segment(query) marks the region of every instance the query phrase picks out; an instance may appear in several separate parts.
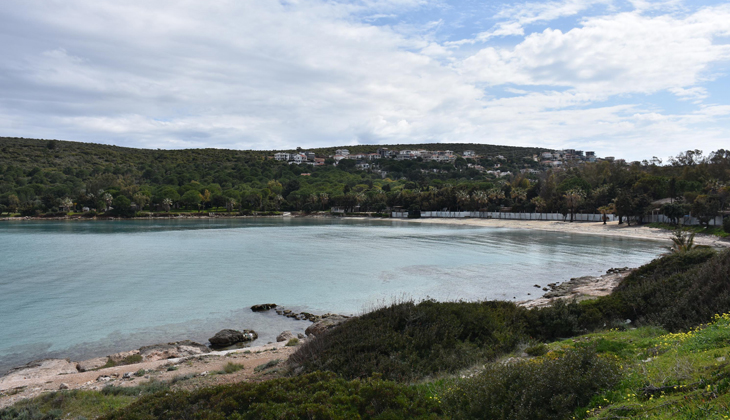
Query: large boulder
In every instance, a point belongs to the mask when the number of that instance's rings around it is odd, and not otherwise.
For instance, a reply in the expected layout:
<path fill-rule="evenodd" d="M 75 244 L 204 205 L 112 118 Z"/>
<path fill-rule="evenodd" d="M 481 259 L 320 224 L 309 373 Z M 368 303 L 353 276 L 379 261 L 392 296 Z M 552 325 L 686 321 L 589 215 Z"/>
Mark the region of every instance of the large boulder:
<path fill-rule="evenodd" d="M 277 307 L 277 305 L 273 303 L 270 303 L 266 304 L 262 304 L 254 305 L 250 308 L 253 312 L 257 312 L 268 311 L 268 310 L 273 309 Z"/>
<path fill-rule="evenodd" d="M 333 315 L 315 323 L 310 326 L 305 330 L 305 334 L 308 336 L 312 335 L 315 336 L 321 335 L 331 329 L 336 327 L 349 319 L 349 318 L 344 316 L 338 315 Z"/>
<path fill-rule="evenodd" d="M 215 334 L 214 336 L 209 339 L 212 346 L 218 348 L 231 346 L 238 343 L 252 341 L 258 338 L 258 336 L 256 332 L 252 330 L 239 331 L 230 329 L 224 329 Z"/>
<path fill-rule="evenodd" d="M 90 359 L 78 362 L 77 364 L 77 368 L 79 372 L 85 372 L 94 370 L 105 366 L 109 361 L 109 357 L 98 357 L 96 358 Z"/>
<path fill-rule="evenodd" d="M 297 338 L 292 332 L 287 330 L 288 331 L 283 331 L 282 333 L 277 336 L 276 341 L 279 342 L 288 341 L 293 338 Z"/>
<path fill-rule="evenodd" d="M 139 350 L 144 361 L 151 361 L 185 357 L 208 353 L 211 351 L 207 346 L 188 340 L 178 342 L 174 342 L 165 344 L 159 344 L 141 347 Z"/>

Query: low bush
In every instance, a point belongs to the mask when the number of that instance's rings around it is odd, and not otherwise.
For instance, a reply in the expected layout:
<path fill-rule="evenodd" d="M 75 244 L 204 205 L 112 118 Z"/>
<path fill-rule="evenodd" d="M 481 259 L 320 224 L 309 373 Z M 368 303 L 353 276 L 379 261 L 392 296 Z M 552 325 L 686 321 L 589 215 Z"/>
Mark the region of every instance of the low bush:
<path fill-rule="evenodd" d="M 547 353 L 548 350 L 546 345 L 542 343 L 540 343 L 530 346 L 525 349 L 525 353 L 530 356 L 536 357 L 537 356 L 541 356 Z"/>
<path fill-rule="evenodd" d="M 452 372 L 484 359 L 489 359 L 512 350 L 519 342 L 527 341 L 524 331 L 523 321 L 526 310 L 508 302 L 445 302 L 425 301 L 417 304 L 413 302 L 397 303 L 352 319 L 343 325 L 302 345 L 290 359 L 296 366 L 301 366 L 305 371 L 330 370 L 350 379 L 366 377 L 378 372 L 390 380 L 409 380 L 443 371 Z"/>
<path fill-rule="evenodd" d="M 549 354 L 542 358 L 507 364 L 495 363 L 487 365 L 483 371 L 475 376 L 455 382 L 441 398 L 446 412 L 454 419 L 472 419 L 476 418 L 499 419 L 563 419 L 570 418 L 576 408 L 588 404 L 593 396 L 618 384 L 621 377 L 619 365 L 613 357 L 598 356 L 594 348 L 583 348 L 567 351 L 561 355 Z"/>
<path fill-rule="evenodd" d="M 635 325 L 659 325 L 671 331 L 686 329 L 710 321 L 714 314 L 726 311 L 730 306 L 730 250 L 717 253 L 710 249 L 697 249 L 689 252 L 665 256 L 641 267 L 626 277 L 611 295 L 579 303 L 560 302 L 550 307 L 533 310 L 528 313 L 529 334 L 544 339 L 567 337 L 602 328 L 624 327 L 628 319 Z"/>
<path fill-rule="evenodd" d="M 286 346 L 290 346 L 290 347 L 299 345 L 300 342 L 298 338 L 292 338 L 290 339 L 289 339 L 286 345 Z"/>
<path fill-rule="evenodd" d="M 281 359 L 274 359 L 267 362 L 265 363 L 255 367 L 254 370 L 256 372 L 261 372 L 268 369 L 272 368 L 280 364 L 281 363 Z"/>
<path fill-rule="evenodd" d="M 260 383 L 244 383 L 206 388 L 194 391 L 170 391 L 145 397 L 125 408 L 106 416 L 105 420 L 122 419 L 143 420 L 192 418 L 201 420 L 226 418 L 243 420 L 248 419 L 265 420 L 272 419 L 306 419 L 310 418 L 325 419 L 440 419 L 442 412 L 438 404 L 414 388 L 377 378 L 363 380 L 347 381 L 331 373 L 318 372 L 297 377 L 272 380 Z"/>
<path fill-rule="evenodd" d="M 717 253 L 708 249 L 698 249 L 686 253 L 669 255 L 655 260 L 631 273 L 611 295 L 580 303 L 559 301 L 547 308 L 527 310 L 508 302 L 404 302 L 385 307 L 353 319 L 335 329 L 304 344 L 291 358 L 295 368 L 301 367 L 305 372 L 324 370 L 335 372 L 349 379 L 366 377 L 378 372 L 390 380 L 406 381 L 442 372 L 454 372 L 480 361 L 490 360 L 516 349 L 517 343 L 533 340 L 547 341 L 581 334 L 599 329 L 625 328 L 627 318 L 634 325 L 659 325 L 671 331 L 686 329 L 710 321 L 714 314 L 725 312 L 730 306 L 730 250 Z"/>
<path fill-rule="evenodd" d="M 230 362 L 229 362 L 224 366 L 223 371 L 224 373 L 229 374 L 234 373 L 243 369 L 244 369 L 244 365 Z"/>

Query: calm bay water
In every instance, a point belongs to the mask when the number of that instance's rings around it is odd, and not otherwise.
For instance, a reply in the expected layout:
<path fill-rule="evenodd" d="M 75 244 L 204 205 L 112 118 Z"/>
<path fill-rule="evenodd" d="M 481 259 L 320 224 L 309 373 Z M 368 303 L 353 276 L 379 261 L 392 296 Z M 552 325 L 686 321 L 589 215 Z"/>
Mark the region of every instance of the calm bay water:
<path fill-rule="evenodd" d="M 155 343 L 186 339 L 204 342 L 221 328 L 253 328 L 261 334 L 257 343 L 266 343 L 286 328 L 299 333 L 310 324 L 267 313 L 251 313 L 250 305 L 273 302 L 297 311 L 355 314 L 396 298 L 434 298 L 438 300 L 527 299 L 543 293 L 532 285 L 567 280 L 571 277 L 601 274 L 610 267 L 639 266 L 663 252 L 661 243 L 599 236 L 498 228 L 482 228 L 413 224 L 396 221 L 365 221 L 298 219 L 197 220 L 22 222 L 0 223 L 0 371 L 43 357 L 68 357 L 78 360 Z"/>

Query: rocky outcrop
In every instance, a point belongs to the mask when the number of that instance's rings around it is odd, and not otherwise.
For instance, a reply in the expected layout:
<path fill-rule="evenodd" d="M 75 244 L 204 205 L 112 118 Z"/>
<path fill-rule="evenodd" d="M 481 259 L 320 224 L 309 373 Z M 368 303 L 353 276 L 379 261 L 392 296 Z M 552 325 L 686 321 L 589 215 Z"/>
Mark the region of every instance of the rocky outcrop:
<path fill-rule="evenodd" d="M 90 359 L 78 362 L 76 366 L 79 372 L 84 372 L 93 370 L 98 369 L 106 365 L 109 361 L 109 357 L 98 357 L 96 358 Z"/>
<path fill-rule="evenodd" d="M 321 315 L 316 315 L 311 313 L 305 312 L 298 313 L 291 310 L 285 309 L 280 307 L 276 309 L 276 313 L 283 316 L 294 319 L 299 320 L 306 320 L 315 323 L 327 318 L 332 317 L 343 317 L 347 318 L 347 316 L 329 313 Z"/>
<path fill-rule="evenodd" d="M 580 301 L 608 295 L 619 285 L 624 278 L 634 271 L 634 269 L 625 267 L 623 268 L 611 268 L 603 276 L 585 276 L 571 279 L 561 284 L 560 282 L 550 283 L 543 290 L 547 292 L 541 297 L 533 300 L 518 302 L 518 305 L 528 308 L 541 307 L 549 306 L 556 300 L 574 299 Z"/>
<path fill-rule="evenodd" d="M 266 303 L 268 304 L 262 304 L 254 305 L 250 308 L 254 312 L 258 312 L 267 311 L 271 309 L 276 309 L 277 305 L 273 303 Z"/>
<path fill-rule="evenodd" d="M 174 342 L 165 344 L 159 344 L 141 347 L 139 351 L 143 361 L 152 361 L 159 360 L 192 356 L 211 352 L 207 346 L 188 340 L 178 342 Z"/>
<path fill-rule="evenodd" d="M 131 361 L 136 359 L 139 354 L 139 350 L 130 350 L 132 351 L 127 351 L 114 354 L 109 356 L 110 361 L 115 364 L 127 364 Z"/>
<path fill-rule="evenodd" d="M 334 328 L 341 324 L 349 319 L 349 317 L 338 315 L 332 315 L 315 323 L 307 328 L 304 333 L 308 336 L 312 335 L 314 336 L 318 336 L 323 334 L 329 330 Z"/>
<path fill-rule="evenodd" d="M 45 378 L 67 374 L 78 373 L 75 362 L 65 359 L 46 359 L 28 363 L 27 365 L 13 369 L 6 375 L 0 378 L 0 391 L 2 391 L 26 385 L 40 378 Z"/>
<path fill-rule="evenodd" d="M 215 334 L 214 336 L 209 339 L 212 346 L 218 348 L 227 347 L 236 344 L 244 342 L 252 341 L 258 338 L 258 336 L 256 332 L 252 330 L 246 330 L 240 331 L 229 329 L 224 329 Z"/>
<path fill-rule="evenodd" d="M 283 331 L 282 333 L 277 336 L 276 341 L 279 342 L 288 341 L 293 338 L 298 338 L 292 332 L 287 330 L 288 331 Z"/>

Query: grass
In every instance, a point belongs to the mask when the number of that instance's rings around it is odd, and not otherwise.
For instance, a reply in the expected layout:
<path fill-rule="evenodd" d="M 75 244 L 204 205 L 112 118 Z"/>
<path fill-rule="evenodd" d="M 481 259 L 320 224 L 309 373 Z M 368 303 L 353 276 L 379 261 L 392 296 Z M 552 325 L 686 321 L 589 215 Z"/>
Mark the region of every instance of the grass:
<path fill-rule="evenodd" d="M 624 372 L 622 381 L 610 390 L 595 396 L 589 404 L 574 413 L 575 418 L 615 418 L 620 415 L 634 418 L 665 419 L 727 419 L 730 414 L 730 334 L 730 314 L 716 316 L 714 321 L 686 332 L 670 333 L 658 328 L 648 327 L 627 331 L 613 331 L 597 333 L 552 344 L 551 348 L 556 351 L 583 346 L 589 343 L 603 343 L 607 353 L 617 357 Z"/>
<path fill-rule="evenodd" d="M 297 346 L 300 342 L 298 338 L 292 338 L 290 339 L 289 339 L 286 345 L 287 346 L 291 347 L 293 346 Z"/>
<path fill-rule="evenodd" d="M 244 369 L 244 365 L 230 362 L 229 362 L 224 366 L 223 371 L 225 374 L 229 374 L 234 373 L 243 369 Z"/>
<path fill-rule="evenodd" d="M 724 238 L 730 236 L 730 234 L 724 230 L 722 226 L 713 226 L 709 227 L 697 226 L 685 226 L 687 225 L 681 227 L 687 231 L 696 233 L 716 236 Z M 650 223 L 645 225 L 652 228 L 656 228 L 668 230 L 676 230 L 677 226 L 665 223 Z"/>
<path fill-rule="evenodd" d="M 110 413 L 127 406 L 135 401 L 141 396 L 153 394 L 170 388 L 167 383 L 153 381 L 134 387 L 126 387 L 106 386 L 101 391 L 81 390 L 66 390 L 44 394 L 34 399 L 19 402 L 12 407 L 0 410 L 0 420 L 52 420 L 64 418 L 78 419 L 83 418 L 96 418 Z"/>

